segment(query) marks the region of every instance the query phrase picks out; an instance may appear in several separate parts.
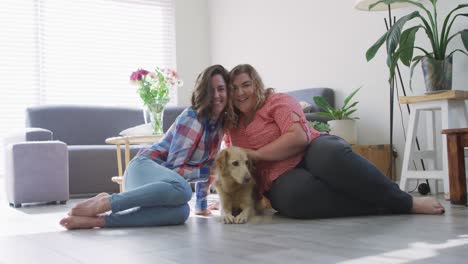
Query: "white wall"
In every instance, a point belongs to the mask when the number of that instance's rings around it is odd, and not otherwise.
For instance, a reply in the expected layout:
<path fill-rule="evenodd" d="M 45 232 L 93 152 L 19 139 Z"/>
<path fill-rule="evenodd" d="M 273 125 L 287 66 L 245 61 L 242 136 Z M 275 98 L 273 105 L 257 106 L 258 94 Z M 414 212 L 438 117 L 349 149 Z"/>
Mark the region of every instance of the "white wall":
<path fill-rule="evenodd" d="M 209 65 L 211 60 L 209 35 L 209 25 L 208 0 L 175 0 L 176 10 L 176 63 L 178 72 L 184 83 L 183 87 L 179 87 L 177 105 L 189 105 L 191 96 L 196 78 L 201 71 Z"/>
<path fill-rule="evenodd" d="M 336 100 L 339 104 L 355 87 L 364 86 L 356 97 L 359 101 L 359 144 L 382 144 L 389 143 L 389 92 L 387 78 L 388 73 L 383 49 L 369 64 L 365 59 L 365 51 L 384 33 L 385 27 L 383 20 L 387 12 L 364 12 L 353 9 L 355 0 L 335 0 L 321 1 L 299 0 L 210 0 L 209 0 L 211 63 L 220 63 L 229 68 L 241 63 L 249 63 L 258 69 L 266 85 L 284 91 L 310 87 L 330 87 L 336 90 Z M 460 53 L 454 57 L 453 89 L 468 90 L 468 58 Z M 404 143 L 399 111 L 396 104 L 395 113 L 395 144 L 400 157 L 403 155 Z M 442 15 L 460 3 L 466 3 L 466 0 L 439 1 Z M 424 92 L 421 69 L 417 69 L 414 83 L 415 93 L 420 94 Z M 461 18 L 456 24 L 456 29 L 468 28 L 468 20 Z M 394 10 L 394 14 L 398 17 L 408 13 L 411 9 Z M 402 71 L 407 86 L 409 69 L 404 67 Z M 462 47 L 461 41 L 457 39 L 453 46 Z M 424 37 L 420 31 L 419 38 Z"/>

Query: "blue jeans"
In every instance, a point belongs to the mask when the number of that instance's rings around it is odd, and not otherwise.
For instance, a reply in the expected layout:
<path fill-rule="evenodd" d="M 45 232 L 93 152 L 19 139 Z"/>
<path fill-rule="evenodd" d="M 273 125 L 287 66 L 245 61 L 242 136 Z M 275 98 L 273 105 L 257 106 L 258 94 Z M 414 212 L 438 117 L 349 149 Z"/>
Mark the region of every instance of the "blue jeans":
<path fill-rule="evenodd" d="M 112 214 L 105 216 L 105 227 L 135 227 L 152 226 L 175 225 L 183 224 L 189 216 L 190 212 L 188 201 L 191 199 L 192 193 L 190 186 L 185 179 L 175 172 L 160 165 L 148 158 L 144 157 L 135 157 L 129 164 L 125 172 L 124 181 L 124 192 L 111 195 L 110 202 Z"/>

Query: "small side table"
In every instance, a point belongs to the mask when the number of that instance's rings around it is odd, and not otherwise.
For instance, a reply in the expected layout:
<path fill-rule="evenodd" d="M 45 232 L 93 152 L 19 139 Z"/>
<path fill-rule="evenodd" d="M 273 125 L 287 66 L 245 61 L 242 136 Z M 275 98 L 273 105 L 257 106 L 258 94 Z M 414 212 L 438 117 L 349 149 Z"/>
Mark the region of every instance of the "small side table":
<path fill-rule="evenodd" d="M 108 144 L 116 144 L 117 158 L 118 172 L 118 176 L 112 177 L 112 181 L 118 183 L 119 185 L 120 192 L 124 191 L 123 190 L 123 173 L 121 151 L 121 144 L 125 145 L 125 167 L 126 169 L 130 160 L 130 145 L 150 145 L 155 143 L 162 139 L 165 135 L 146 135 L 142 136 L 124 136 L 107 138 L 105 141 Z"/>
<path fill-rule="evenodd" d="M 458 129 L 451 129 L 443 130 L 442 133 L 447 135 L 448 160 L 448 164 L 450 185 L 450 201 L 452 204 L 467 205 L 467 197 L 466 176 L 464 154 L 464 148 L 468 146 L 468 128 L 462 128 Z"/>
<path fill-rule="evenodd" d="M 448 129 L 464 127 L 468 127 L 468 114 L 465 105 L 465 100 L 468 100 L 468 91 L 451 90 L 444 92 L 421 96 L 412 96 L 400 97 L 400 104 L 412 104 L 412 109 L 409 119 L 408 129 L 403 160 L 400 184 L 401 190 L 406 190 L 408 179 L 430 179 L 443 180 L 444 193 L 447 199 L 449 196 L 449 180 L 448 171 L 447 140 L 445 136 L 437 132 L 435 126 L 435 111 L 441 111 L 441 125 L 442 129 Z M 421 111 L 429 111 L 430 113 L 427 117 L 427 129 L 426 133 L 428 142 L 427 141 L 428 150 L 423 150 L 419 151 L 415 149 L 415 141 Z M 411 160 L 428 159 L 429 162 L 424 161 L 427 166 L 425 171 L 409 170 Z M 436 135 L 442 136 L 442 151 L 439 150 L 436 143 Z M 436 161 L 439 154 L 442 159 L 442 168 L 436 168 Z"/>

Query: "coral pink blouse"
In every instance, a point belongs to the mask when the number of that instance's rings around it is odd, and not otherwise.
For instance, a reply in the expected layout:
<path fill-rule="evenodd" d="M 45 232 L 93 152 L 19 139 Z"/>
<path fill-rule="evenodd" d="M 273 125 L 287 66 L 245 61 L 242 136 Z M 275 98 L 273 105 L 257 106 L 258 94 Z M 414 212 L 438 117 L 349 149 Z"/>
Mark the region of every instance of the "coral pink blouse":
<path fill-rule="evenodd" d="M 295 123 L 299 123 L 308 137 L 309 142 L 318 137 L 320 133 L 311 127 L 306 119 L 301 107 L 295 99 L 287 94 L 277 93 L 272 93 L 266 100 L 263 106 L 257 110 L 256 114 L 251 123 L 246 126 L 244 124 L 243 118 L 240 118 L 238 128 L 231 129 L 226 132 L 226 143 L 236 146 L 244 148 L 257 150 L 275 140 L 285 133 Z M 255 164 L 255 171 L 254 176 L 257 182 L 260 194 L 270 189 L 273 181 L 277 179 L 280 175 L 293 168 L 303 159 L 304 151 L 294 156 L 281 161 L 257 161 Z M 298 115 L 300 120 L 296 121 L 292 120 L 292 112 Z"/>

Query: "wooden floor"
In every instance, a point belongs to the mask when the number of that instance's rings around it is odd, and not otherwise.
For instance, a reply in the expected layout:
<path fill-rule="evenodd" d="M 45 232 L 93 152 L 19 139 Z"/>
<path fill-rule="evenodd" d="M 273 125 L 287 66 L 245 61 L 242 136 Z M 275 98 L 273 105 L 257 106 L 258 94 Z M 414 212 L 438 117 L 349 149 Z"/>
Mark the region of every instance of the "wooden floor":
<path fill-rule="evenodd" d="M 297 220 L 287 219 L 270 212 L 248 224 L 242 225 L 223 225 L 218 220 L 219 216 L 205 217 L 191 216 L 185 225 L 168 227 L 66 231 L 57 224 L 71 206 L 81 200 L 72 200 L 66 205 L 37 205 L 14 209 L 8 207 L 3 192 L 0 196 L 0 263 L 62 263 L 193 263 L 369 263 L 466 263 L 468 256 L 468 208 L 464 206 L 452 206 L 445 202 L 446 214 L 441 216 L 401 215 L 312 220 Z"/>

